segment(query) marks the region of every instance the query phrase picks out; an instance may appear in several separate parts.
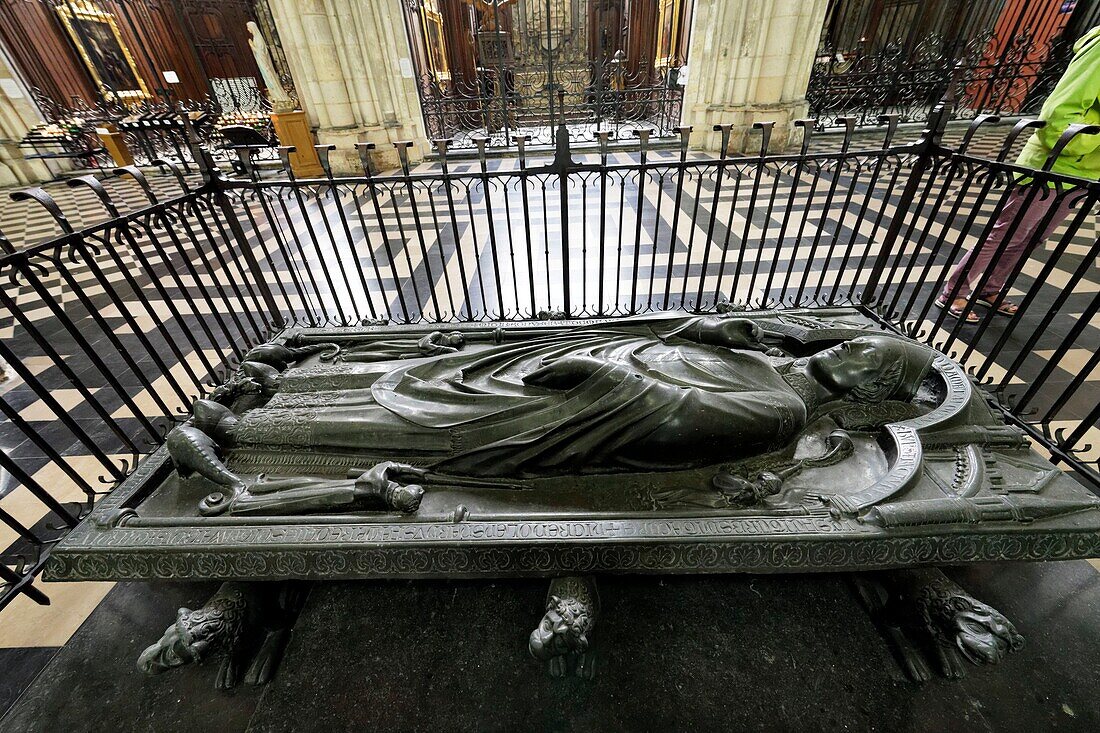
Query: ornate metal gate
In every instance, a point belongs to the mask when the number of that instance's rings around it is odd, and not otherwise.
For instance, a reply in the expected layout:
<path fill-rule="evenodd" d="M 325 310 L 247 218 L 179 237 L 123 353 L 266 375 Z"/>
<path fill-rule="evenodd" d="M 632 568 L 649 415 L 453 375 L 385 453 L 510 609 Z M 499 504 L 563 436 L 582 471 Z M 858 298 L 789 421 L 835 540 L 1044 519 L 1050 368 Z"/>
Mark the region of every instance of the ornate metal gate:
<path fill-rule="evenodd" d="M 873 124 L 878 114 L 899 113 L 906 120 L 921 119 L 953 83 L 958 117 L 972 117 L 980 113 L 1021 114 L 1036 111 L 1066 66 L 1076 38 L 1100 22 L 1100 0 L 831 0 L 807 94 L 812 114 L 824 126 L 834 125 L 841 116 L 855 116 L 859 124 Z"/>
<path fill-rule="evenodd" d="M 597 132 L 609 132 L 613 138 L 628 136 L 631 129 L 649 129 L 656 137 L 672 135 L 680 119 L 691 0 L 405 0 L 410 41 L 428 137 L 453 139 L 452 147 L 474 147 L 481 138 L 493 149 L 511 146 L 517 136 L 525 136 L 534 144 L 552 144 L 554 126 L 565 120 L 573 142 L 593 141 Z"/>

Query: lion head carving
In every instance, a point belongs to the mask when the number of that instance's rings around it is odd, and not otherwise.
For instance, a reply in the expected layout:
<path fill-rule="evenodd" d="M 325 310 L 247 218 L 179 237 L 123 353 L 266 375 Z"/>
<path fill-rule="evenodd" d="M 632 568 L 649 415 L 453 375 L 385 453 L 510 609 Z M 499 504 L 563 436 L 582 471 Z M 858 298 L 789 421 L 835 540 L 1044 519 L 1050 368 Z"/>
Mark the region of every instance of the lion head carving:
<path fill-rule="evenodd" d="M 200 663 L 212 657 L 229 651 L 239 638 L 245 621 L 247 605 L 242 593 L 236 590 L 226 593 L 218 593 L 206 606 L 193 611 L 186 608 L 179 608 L 175 623 L 169 626 L 159 640 L 145 649 L 137 661 L 137 667 L 147 674 L 158 674 L 174 668 L 193 663 Z"/>
<path fill-rule="evenodd" d="M 1024 639 L 1009 620 L 997 610 L 967 594 L 950 581 L 938 583 L 931 583 L 923 589 L 920 601 L 926 626 L 942 644 L 955 647 L 967 661 L 977 665 L 1000 663 L 1010 651 L 1018 651 L 1023 645 Z"/>
<path fill-rule="evenodd" d="M 588 649 L 587 635 L 594 624 L 586 605 L 574 598 L 564 598 L 554 595 L 549 598 L 546 612 L 539 625 L 529 636 L 529 652 L 537 659 L 545 661 L 554 657 L 570 654 L 581 654 Z"/>
<path fill-rule="evenodd" d="M 986 604 L 979 602 L 970 603 L 970 608 L 960 610 L 953 616 L 949 631 L 954 638 L 955 645 L 967 660 L 975 664 L 996 664 L 1003 660 L 1009 651 L 1016 651 L 1023 646 L 1024 639 L 1016 630 L 1012 623 L 999 612 Z"/>

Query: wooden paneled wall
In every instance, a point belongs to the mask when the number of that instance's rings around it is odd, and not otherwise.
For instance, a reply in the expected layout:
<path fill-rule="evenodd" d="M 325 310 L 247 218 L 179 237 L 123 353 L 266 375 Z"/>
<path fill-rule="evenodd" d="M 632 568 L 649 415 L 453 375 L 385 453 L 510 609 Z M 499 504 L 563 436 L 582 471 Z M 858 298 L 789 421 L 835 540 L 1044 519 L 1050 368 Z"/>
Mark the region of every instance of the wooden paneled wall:
<path fill-rule="evenodd" d="M 440 0 L 440 7 L 443 18 L 444 28 L 447 33 L 449 63 L 453 81 L 459 88 L 476 89 L 478 83 L 476 69 L 476 42 L 473 23 L 471 19 L 471 5 L 465 0 Z"/>
<path fill-rule="evenodd" d="M 250 0 L 93 0 L 92 5 L 102 11 L 112 14 L 138 71 L 155 100 L 167 86 L 162 72 L 175 71 L 181 81 L 171 87 L 174 98 L 195 100 L 205 97 L 209 90 L 208 78 L 254 76 L 262 85 L 248 42 L 246 22 L 254 18 Z M 75 0 L 0 0 L 0 38 L 28 83 L 50 98 L 67 105 L 74 96 L 92 105 L 98 101 L 96 87 L 70 36 L 60 21 L 55 7 L 77 7 Z"/>
<path fill-rule="evenodd" d="M 66 104 L 75 96 L 90 103 L 97 99 L 91 79 L 79 58 L 53 7 L 49 3 L 23 0 L 0 0 L 0 38 L 27 83 L 48 97 L 62 104 Z"/>

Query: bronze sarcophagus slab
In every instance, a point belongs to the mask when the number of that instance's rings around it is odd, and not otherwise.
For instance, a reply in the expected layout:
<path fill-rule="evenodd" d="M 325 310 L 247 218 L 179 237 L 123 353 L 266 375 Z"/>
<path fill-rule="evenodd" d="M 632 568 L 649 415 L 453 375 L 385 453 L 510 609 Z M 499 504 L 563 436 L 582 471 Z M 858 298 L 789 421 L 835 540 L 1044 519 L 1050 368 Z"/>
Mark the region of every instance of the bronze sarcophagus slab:
<path fill-rule="evenodd" d="M 54 549 L 45 575 L 52 580 L 236 579 L 555 576 L 602 572 L 689 573 L 841 571 L 1004 560 L 1051 560 L 1100 556 L 1100 499 L 1035 452 L 950 358 L 882 328 L 855 309 L 831 308 L 696 315 L 680 313 L 585 321 L 419 326 L 294 329 L 249 352 L 232 379 L 195 405 L 194 415 Z"/>

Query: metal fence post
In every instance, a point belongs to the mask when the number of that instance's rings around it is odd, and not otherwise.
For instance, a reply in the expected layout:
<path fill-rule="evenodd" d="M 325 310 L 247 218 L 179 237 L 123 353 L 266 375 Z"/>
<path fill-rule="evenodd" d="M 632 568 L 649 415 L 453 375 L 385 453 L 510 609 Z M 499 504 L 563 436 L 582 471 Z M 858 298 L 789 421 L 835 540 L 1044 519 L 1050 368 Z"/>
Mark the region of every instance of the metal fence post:
<path fill-rule="evenodd" d="M 949 94 L 930 111 L 927 123 L 918 140 L 913 144 L 896 148 L 893 152 L 916 154 L 902 193 L 871 269 L 867 283 L 859 297 L 860 304 L 870 305 L 879 298 L 880 281 L 890 259 L 895 251 L 901 232 L 926 172 L 933 164 L 935 155 L 945 151 L 940 143 L 953 107 L 953 95 Z"/>
<path fill-rule="evenodd" d="M 211 154 L 202 143 L 187 113 L 181 105 L 179 112 L 184 126 L 187 142 L 204 182 L 204 188 L 210 192 L 227 223 L 235 241 L 254 280 L 257 288 L 271 317 L 270 323 L 261 313 L 261 318 L 267 326 L 280 329 L 285 327 L 286 322 L 277 305 L 265 274 L 262 270 L 249 241 L 241 225 L 238 212 L 234 210 L 226 194 L 227 180 L 223 171 L 218 167 Z"/>
<path fill-rule="evenodd" d="M 570 256 L 570 241 L 569 196 L 568 191 L 569 177 L 576 164 L 571 155 L 569 130 L 564 115 L 565 93 L 559 89 L 557 96 L 559 100 L 559 109 L 562 114 L 562 119 L 556 130 L 554 157 L 547 169 L 557 175 L 559 190 L 559 221 L 560 225 L 563 281 L 563 310 L 567 318 L 572 315 L 570 286 L 571 271 Z"/>

